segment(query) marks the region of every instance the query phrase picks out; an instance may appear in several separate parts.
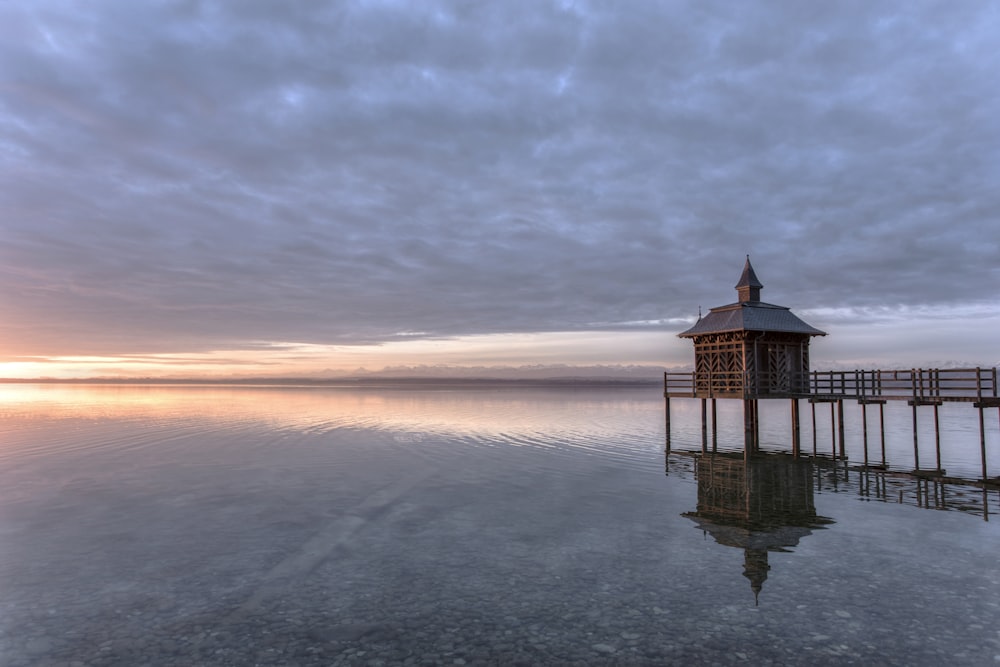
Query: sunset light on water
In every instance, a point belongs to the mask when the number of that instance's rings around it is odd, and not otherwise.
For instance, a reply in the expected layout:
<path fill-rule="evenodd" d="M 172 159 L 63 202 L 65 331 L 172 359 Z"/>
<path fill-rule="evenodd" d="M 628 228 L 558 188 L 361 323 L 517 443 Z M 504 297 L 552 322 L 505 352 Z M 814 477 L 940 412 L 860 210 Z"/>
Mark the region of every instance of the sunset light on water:
<path fill-rule="evenodd" d="M 984 665 L 998 662 L 1000 499 L 1000 228 L 999 12 L 989 3 L 602 3 L 589 0 L 521 2 L 70 2 L 14 0 L 0 4 L 0 666 L 7 667 L 299 667 L 427 665 Z"/>

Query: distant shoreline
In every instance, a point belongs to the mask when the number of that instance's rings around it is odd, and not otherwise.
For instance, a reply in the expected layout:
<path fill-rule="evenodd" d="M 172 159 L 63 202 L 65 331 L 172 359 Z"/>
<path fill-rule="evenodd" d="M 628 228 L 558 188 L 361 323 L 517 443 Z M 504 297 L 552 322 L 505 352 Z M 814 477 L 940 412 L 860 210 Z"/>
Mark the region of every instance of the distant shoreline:
<path fill-rule="evenodd" d="M 660 387 L 664 381 L 660 378 L 639 378 L 631 379 L 609 378 L 570 377 L 512 379 L 498 378 L 435 378 L 413 377 L 387 378 L 361 378 L 354 377 L 332 379 L 283 378 L 209 379 L 123 378 L 81 378 L 77 379 L 49 378 L 24 379 L 18 378 L 0 378 L 0 384 L 100 385 L 205 386 L 275 386 L 298 387 L 462 387 L 466 388 L 517 387 L 557 387 L 572 388 L 603 387 Z"/>

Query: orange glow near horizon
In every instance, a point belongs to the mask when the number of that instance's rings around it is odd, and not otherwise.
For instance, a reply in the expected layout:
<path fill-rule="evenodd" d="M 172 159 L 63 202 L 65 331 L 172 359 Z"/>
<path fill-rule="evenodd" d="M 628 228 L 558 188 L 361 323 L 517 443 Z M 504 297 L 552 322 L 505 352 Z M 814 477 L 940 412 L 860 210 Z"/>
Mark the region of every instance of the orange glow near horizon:
<path fill-rule="evenodd" d="M 0 378 L 16 379 L 159 378 L 222 379 L 284 377 L 341 376 L 401 367 L 411 369 L 417 375 L 450 368 L 507 368 L 525 366 L 647 366 L 672 368 L 689 367 L 694 358 L 689 342 L 676 337 L 673 331 L 645 328 L 632 330 L 469 335 L 446 338 L 412 338 L 370 345 L 335 345 L 274 341 L 248 341 L 246 349 L 222 349 L 200 352 L 162 352 L 100 356 L 66 354 L 0 357 Z M 868 316 L 852 322 L 843 314 L 837 322 L 816 322 L 831 335 L 814 340 L 810 349 L 813 368 L 1000 366 L 995 332 L 1000 329 L 1000 315 L 988 311 L 967 313 L 958 309 L 953 317 L 930 317 L 916 313 L 890 317 Z"/>
<path fill-rule="evenodd" d="M 98 356 L 61 355 L 0 360 L 0 378 L 19 379 L 50 378 L 60 379 L 113 378 L 213 378 L 306 376 L 325 373 L 348 374 L 359 371 L 377 371 L 389 367 L 447 366 L 452 367 L 506 367 L 528 365 L 665 365 L 685 363 L 688 351 L 685 345 L 661 331 L 636 331 L 632 332 L 567 332 L 481 335 L 439 339 L 418 339 L 390 342 L 377 345 L 338 346 L 295 343 L 263 343 L 246 350 L 217 350 L 199 353 L 160 353 L 136 355 Z"/>

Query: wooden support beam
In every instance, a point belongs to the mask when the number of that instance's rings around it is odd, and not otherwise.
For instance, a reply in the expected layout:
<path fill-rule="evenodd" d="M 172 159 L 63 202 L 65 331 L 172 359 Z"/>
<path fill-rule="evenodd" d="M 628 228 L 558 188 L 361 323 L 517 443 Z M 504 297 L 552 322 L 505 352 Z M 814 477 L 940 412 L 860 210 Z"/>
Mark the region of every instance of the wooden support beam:
<path fill-rule="evenodd" d="M 939 405 L 933 405 L 934 415 L 935 441 L 937 472 L 942 473 L 941 458 L 940 433 L 939 410 Z"/>
<path fill-rule="evenodd" d="M 985 432 L 984 409 L 983 407 L 978 408 L 979 416 L 979 425 L 981 445 L 981 466 L 982 480 L 984 483 L 988 480 L 987 469 L 987 462 L 986 439 Z"/>
<path fill-rule="evenodd" d="M 884 402 L 879 403 L 880 429 L 881 453 L 881 463 L 884 468 L 887 464 L 886 457 L 885 428 L 884 415 Z"/>
<path fill-rule="evenodd" d="M 753 407 L 751 399 L 744 399 L 743 405 L 744 417 L 744 444 L 745 453 L 748 454 L 754 451 L 754 445 L 753 436 L 754 432 L 753 417 Z"/>
<path fill-rule="evenodd" d="M 703 453 L 707 453 L 707 398 L 701 398 L 701 421 L 702 443 L 702 449 Z"/>
<path fill-rule="evenodd" d="M 846 459 L 844 426 L 844 404 L 843 400 L 837 400 L 838 424 L 838 433 L 839 455 L 841 459 Z"/>
<path fill-rule="evenodd" d="M 817 457 L 817 441 L 816 418 L 816 403 L 810 400 L 812 433 L 812 445 L 813 443 L 812 451 L 813 457 Z"/>
<path fill-rule="evenodd" d="M 671 418 L 670 397 L 665 395 L 665 439 L 666 449 L 668 453 L 671 445 Z"/>
<path fill-rule="evenodd" d="M 830 401 L 831 436 L 831 456 L 835 461 L 837 457 L 836 440 L 836 430 L 835 409 L 834 402 Z"/>
<path fill-rule="evenodd" d="M 717 451 L 718 444 L 717 431 L 717 411 L 716 398 L 711 398 L 711 419 L 712 441 L 712 449 L 713 453 Z"/>
<path fill-rule="evenodd" d="M 791 399 L 791 416 L 792 438 L 793 457 L 797 458 L 800 454 L 800 428 L 799 405 L 798 399 Z"/>
<path fill-rule="evenodd" d="M 753 401 L 753 414 L 754 434 L 753 432 L 754 440 L 754 450 L 755 452 L 759 451 L 760 442 L 759 419 L 759 401 L 755 398 Z"/>
<path fill-rule="evenodd" d="M 861 401 L 862 413 L 863 448 L 864 464 L 865 468 L 867 468 L 869 459 L 868 440 L 867 411 L 867 404 Z"/>

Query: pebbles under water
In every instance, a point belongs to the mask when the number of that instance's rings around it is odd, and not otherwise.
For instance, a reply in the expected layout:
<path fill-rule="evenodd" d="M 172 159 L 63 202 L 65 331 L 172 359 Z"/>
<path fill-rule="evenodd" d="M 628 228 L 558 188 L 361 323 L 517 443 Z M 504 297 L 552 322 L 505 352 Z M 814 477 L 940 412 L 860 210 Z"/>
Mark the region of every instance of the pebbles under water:
<path fill-rule="evenodd" d="M 1000 634 L 992 621 L 1000 607 L 997 521 L 984 521 L 978 490 L 951 489 L 964 511 L 922 510 L 909 486 L 882 498 L 859 495 L 857 474 L 839 481 L 834 470 L 816 468 L 811 501 L 817 516 L 833 522 L 797 529 L 794 546 L 768 552 L 766 576 L 756 605 L 739 532 L 703 531 L 691 517 L 702 503 L 692 458 L 671 456 L 664 476 L 662 401 L 655 390 L 490 390 L 458 391 L 145 387 L 24 387 L 0 395 L 0 663 L 6 666 L 588 664 L 992 664 L 1000 652 Z"/>

